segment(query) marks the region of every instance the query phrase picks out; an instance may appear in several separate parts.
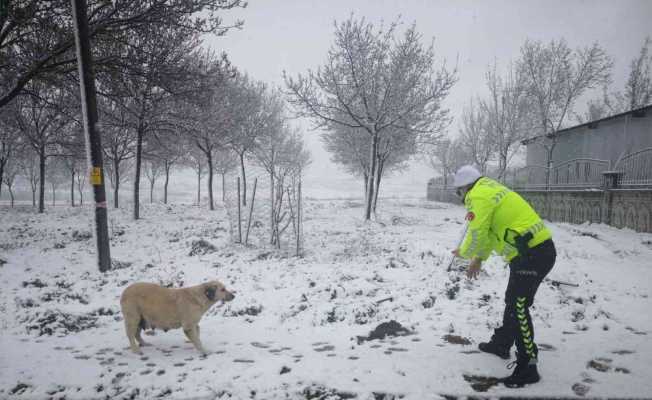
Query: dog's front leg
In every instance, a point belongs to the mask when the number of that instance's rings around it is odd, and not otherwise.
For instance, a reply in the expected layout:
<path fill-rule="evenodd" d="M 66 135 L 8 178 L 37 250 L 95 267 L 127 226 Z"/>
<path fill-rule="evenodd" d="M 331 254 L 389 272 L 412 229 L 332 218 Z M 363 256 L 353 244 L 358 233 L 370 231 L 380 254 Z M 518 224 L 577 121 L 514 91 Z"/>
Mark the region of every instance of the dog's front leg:
<path fill-rule="evenodd" d="M 202 355 L 206 355 L 207 354 L 203 347 L 199 338 L 199 334 L 198 325 L 188 327 L 184 327 L 183 330 L 185 334 L 195 347 Z"/>

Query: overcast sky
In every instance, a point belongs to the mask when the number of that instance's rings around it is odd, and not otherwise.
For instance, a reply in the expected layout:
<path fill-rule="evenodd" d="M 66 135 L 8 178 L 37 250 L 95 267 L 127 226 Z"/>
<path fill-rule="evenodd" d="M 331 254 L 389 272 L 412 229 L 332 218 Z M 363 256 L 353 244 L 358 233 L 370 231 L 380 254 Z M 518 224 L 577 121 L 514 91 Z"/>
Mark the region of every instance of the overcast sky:
<path fill-rule="evenodd" d="M 245 21 L 242 31 L 231 31 L 225 37 L 207 39 L 206 44 L 217 50 L 226 51 L 234 64 L 257 79 L 282 86 L 282 73 L 285 69 L 292 77 L 323 64 L 333 38 L 333 22 L 344 20 L 353 14 L 374 23 L 395 21 L 398 16 L 406 25 L 414 22 L 428 44 L 433 37 L 439 62 L 445 60 L 450 67 L 459 66 L 459 80 L 445 102 L 455 117 L 472 96 L 485 93 L 484 76 L 487 65 L 496 60 L 501 67 L 518 58 L 520 47 L 526 38 L 547 41 L 564 37 L 572 49 L 598 41 L 615 60 L 614 88 L 622 89 L 629 64 L 638 53 L 646 36 L 652 36 L 652 0 L 574 1 L 491 1 L 371 0 L 250 0 L 247 9 L 225 13 L 225 22 L 237 17 Z M 307 174 L 307 180 L 314 183 L 320 175 L 325 187 L 359 186 L 358 182 L 329 161 L 329 155 L 322 148 L 318 132 L 307 131 L 305 135 L 313 156 L 313 163 Z M 388 180 L 387 191 L 404 191 L 406 186 L 414 187 L 415 193 L 424 193 L 426 179 L 434 174 L 423 164 L 415 163 L 408 172 Z M 458 125 L 456 118 L 448 131 L 457 133 Z"/>

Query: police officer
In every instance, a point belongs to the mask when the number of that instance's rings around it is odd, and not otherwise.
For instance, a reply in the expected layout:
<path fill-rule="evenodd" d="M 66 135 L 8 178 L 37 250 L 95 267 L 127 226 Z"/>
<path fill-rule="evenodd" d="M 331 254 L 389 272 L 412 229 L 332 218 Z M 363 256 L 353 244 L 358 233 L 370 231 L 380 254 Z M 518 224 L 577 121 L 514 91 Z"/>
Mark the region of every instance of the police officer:
<path fill-rule="evenodd" d="M 506 359 L 510 359 L 510 348 L 516 342 L 517 354 L 516 367 L 511 375 L 502 380 L 507 387 L 521 387 L 526 384 L 538 382 L 540 378 L 537 369 L 538 349 L 534 341 L 534 329 L 529 309 L 532 304 L 539 285 L 555 264 L 556 253 L 550 232 L 536 212 L 520 195 L 494 180 L 483 176 L 473 166 L 463 166 L 454 176 L 454 185 L 458 195 L 463 201 L 467 210 L 468 232 L 460 248 L 453 251 L 456 256 L 471 260 L 467 272 L 468 278 L 477 278 L 483 261 L 494 251 L 509 262 L 510 272 L 505 298 L 505 308 L 503 316 L 502 326 L 496 329 L 490 341 L 478 344 L 480 350 Z"/>

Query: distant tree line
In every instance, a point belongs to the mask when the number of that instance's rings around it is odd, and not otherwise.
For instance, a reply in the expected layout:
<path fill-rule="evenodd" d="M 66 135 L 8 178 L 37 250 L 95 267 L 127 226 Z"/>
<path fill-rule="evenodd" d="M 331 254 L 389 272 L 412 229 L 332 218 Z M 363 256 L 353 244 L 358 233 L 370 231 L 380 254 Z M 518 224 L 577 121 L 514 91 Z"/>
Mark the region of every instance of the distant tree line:
<path fill-rule="evenodd" d="M 583 123 L 639 108 L 652 103 L 652 69 L 651 38 L 646 38 L 638 56 L 631 61 L 628 78 L 622 91 L 610 90 L 613 61 L 597 43 L 572 50 L 564 40 L 553 40 L 547 43 L 528 40 L 522 45 L 518 59 L 510 64 L 501 72 L 496 62 L 488 66 L 485 76 L 488 95 L 473 97 L 463 110 L 459 124 L 459 135 L 446 137 L 429 154 L 430 163 L 444 178 L 445 184 L 448 176 L 463 164 L 475 164 L 484 173 L 503 179 L 523 140 L 537 136 L 544 138 L 541 142 L 547 152 L 549 169 L 556 143 L 556 136 L 550 134 L 573 123 Z M 578 103 L 596 90 L 602 90 L 601 97 L 587 101 L 585 113 L 576 112 Z"/>

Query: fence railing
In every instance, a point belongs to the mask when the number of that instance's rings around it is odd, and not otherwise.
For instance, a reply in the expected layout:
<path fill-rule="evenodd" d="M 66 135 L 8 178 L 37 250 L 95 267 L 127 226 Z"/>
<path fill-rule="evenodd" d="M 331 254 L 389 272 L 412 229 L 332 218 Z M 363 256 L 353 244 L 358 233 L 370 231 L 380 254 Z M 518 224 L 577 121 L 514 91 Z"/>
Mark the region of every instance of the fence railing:
<path fill-rule="evenodd" d="M 652 146 L 626 155 L 612 168 L 611 161 L 588 158 L 577 158 L 554 165 L 550 168 L 543 165 L 529 165 L 522 168 L 506 172 L 504 182 L 513 189 L 522 190 L 564 190 L 601 189 L 606 182 L 604 173 L 608 171 L 614 173 L 619 177 L 617 183 L 618 187 L 629 189 L 645 189 L 652 188 Z M 428 184 L 430 190 L 451 190 L 453 178 L 446 179 L 448 184 L 444 185 L 443 177 L 430 180 Z"/>
<path fill-rule="evenodd" d="M 621 158 L 614 169 L 622 173 L 619 180 L 620 186 L 633 187 L 652 186 L 652 148 L 646 148 L 629 154 Z"/>
<path fill-rule="evenodd" d="M 610 161 L 586 158 L 579 158 L 563 162 L 551 168 L 550 187 L 555 188 L 584 188 L 599 187 L 603 185 L 603 172 L 610 170 Z"/>
<path fill-rule="evenodd" d="M 539 165 L 530 165 L 511 172 L 505 175 L 505 183 L 510 186 L 515 188 L 530 189 L 546 189 L 546 183 L 547 167 Z"/>

